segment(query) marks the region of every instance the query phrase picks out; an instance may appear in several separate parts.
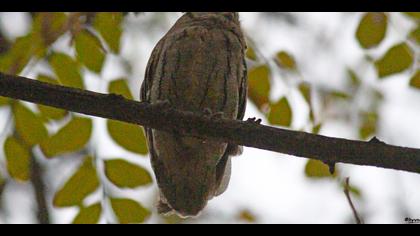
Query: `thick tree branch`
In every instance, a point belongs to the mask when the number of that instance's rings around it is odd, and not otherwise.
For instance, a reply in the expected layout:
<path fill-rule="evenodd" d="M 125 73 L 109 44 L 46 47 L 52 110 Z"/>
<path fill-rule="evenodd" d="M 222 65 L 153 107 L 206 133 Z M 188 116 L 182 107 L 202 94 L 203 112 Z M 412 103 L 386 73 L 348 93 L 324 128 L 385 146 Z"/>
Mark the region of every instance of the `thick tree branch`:
<path fill-rule="evenodd" d="M 343 163 L 373 166 L 398 170 L 420 173 L 420 149 L 407 148 L 388 145 L 375 138 L 369 142 L 357 141 L 328 137 L 301 132 L 282 129 L 261 125 L 251 122 L 222 119 L 212 119 L 208 117 L 145 103 L 127 100 L 120 96 L 103 94 L 44 83 L 21 77 L 7 75 L 0 73 L 0 96 L 8 97 L 59 108 L 71 111 L 104 118 L 117 120 L 140 125 L 169 132 L 175 131 L 181 134 L 185 134 L 208 139 L 215 139 L 225 142 L 278 152 L 295 156 L 316 159 L 328 163 Z"/>

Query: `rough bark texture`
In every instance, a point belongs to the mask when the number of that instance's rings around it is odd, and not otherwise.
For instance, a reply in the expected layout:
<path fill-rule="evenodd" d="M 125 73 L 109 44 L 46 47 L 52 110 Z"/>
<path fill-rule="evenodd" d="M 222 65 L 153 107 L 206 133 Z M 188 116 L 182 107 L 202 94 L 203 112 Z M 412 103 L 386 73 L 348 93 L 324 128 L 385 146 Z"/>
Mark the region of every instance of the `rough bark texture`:
<path fill-rule="evenodd" d="M 287 130 L 243 121 L 223 119 L 214 119 L 189 112 L 185 112 L 143 102 L 138 102 L 125 99 L 121 96 L 110 94 L 104 94 L 49 84 L 22 77 L 7 75 L 0 73 L 0 96 L 13 98 L 63 109 L 84 114 L 131 123 L 169 132 L 175 131 L 180 134 L 186 135 L 262 149 L 296 156 L 310 158 L 333 163 L 343 163 L 372 166 L 412 172 L 420 173 L 420 149 L 401 147 L 388 145 L 376 139 L 367 142 L 328 137 L 297 131 Z"/>

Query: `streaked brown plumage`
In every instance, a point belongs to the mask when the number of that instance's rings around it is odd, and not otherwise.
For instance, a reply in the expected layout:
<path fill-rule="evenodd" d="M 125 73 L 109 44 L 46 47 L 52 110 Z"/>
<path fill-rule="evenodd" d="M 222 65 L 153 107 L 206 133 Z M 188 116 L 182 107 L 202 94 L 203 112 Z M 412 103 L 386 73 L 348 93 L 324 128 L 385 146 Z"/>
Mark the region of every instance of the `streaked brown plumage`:
<path fill-rule="evenodd" d="M 210 110 L 214 113 L 222 111 L 225 118 L 238 119 L 243 119 L 246 105 L 246 66 L 244 56 L 246 45 L 239 23 L 238 14 L 233 12 L 191 12 L 183 15 L 155 47 L 149 60 L 141 92 L 141 100 L 153 103 L 168 101 L 174 108 L 201 113 L 205 110 Z M 157 180 L 160 192 L 159 213 L 165 213 L 174 212 L 184 217 L 197 215 L 205 206 L 208 200 L 224 192 L 229 181 L 230 175 L 230 156 L 236 154 L 238 148 L 233 145 L 189 137 L 181 136 L 175 133 L 168 133 L 146 128 L 146 132 L 153 167 Z"/>

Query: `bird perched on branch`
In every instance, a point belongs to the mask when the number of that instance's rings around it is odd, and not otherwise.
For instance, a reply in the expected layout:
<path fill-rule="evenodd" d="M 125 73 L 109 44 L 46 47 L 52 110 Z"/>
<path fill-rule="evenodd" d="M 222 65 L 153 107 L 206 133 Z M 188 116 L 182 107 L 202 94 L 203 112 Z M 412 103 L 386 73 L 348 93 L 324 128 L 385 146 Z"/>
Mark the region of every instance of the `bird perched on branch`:
<path fill-rule="evenodd" d="M 247 87 L 247 71 L 245 60 L 246 43 L 240 27 L 238 12 L 190 12 L 184 14 L 158 43 L 154 49 L 148 63 L 141 91 L 141 100 L 153 104 L 165 103 L 176 109 L 195 112 L 212 117 L 221 116 L 225 118 L 242 120 L 245 112 Z M 146 128 L 146 134 L 151 157 L 152 166 L 156 176 L 160 194 L 158 209 L 159 213 L 164 214 L 175 213 L 183 217 L 195 216 L 199 214 L 210 199 L 221 194 L 226 190 L 230 177 L 231 162 L 229 157 L 239 154 L 240 148 L 235 145 L 180 135 L 175 132 L 170 133 Z"/>

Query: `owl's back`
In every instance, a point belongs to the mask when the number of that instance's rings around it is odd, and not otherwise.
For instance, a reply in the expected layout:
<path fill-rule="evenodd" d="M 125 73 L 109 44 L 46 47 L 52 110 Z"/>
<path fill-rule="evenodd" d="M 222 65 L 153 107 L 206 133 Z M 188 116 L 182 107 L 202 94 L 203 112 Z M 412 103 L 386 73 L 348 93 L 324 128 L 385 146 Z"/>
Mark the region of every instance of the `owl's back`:
<path fill-rule="evenodd" d="M 246 74 L 244 67 L 244 46 L 238 34 L 219 22 L 203 22 L 185 21 L 181 18 L 178 22 L 158 44 L 154 50 L 147 69 L 145 83 L 142 89 L 142 99 L 154 103 L 167 100 L 175 108 L 182 110 L 197 112 L 203 112 L 206 108 L 214 112 L 223 112 L 225 118 L 236 119 L 243 115 L 243 109 L 241 105 L 244 96 L 243 85 Z M 228 144 L 177 135 L 176 133 L 170 133 L 147 129 L 147 133 L 152 159 L 152 163 L 157 179 L 163 200 L 171 208 L 180 214 L 186 216 L 195 215 L 204 208 L 208 200 L 218 193 L 226 171 L 226 167 L 229 161 Z"/>

